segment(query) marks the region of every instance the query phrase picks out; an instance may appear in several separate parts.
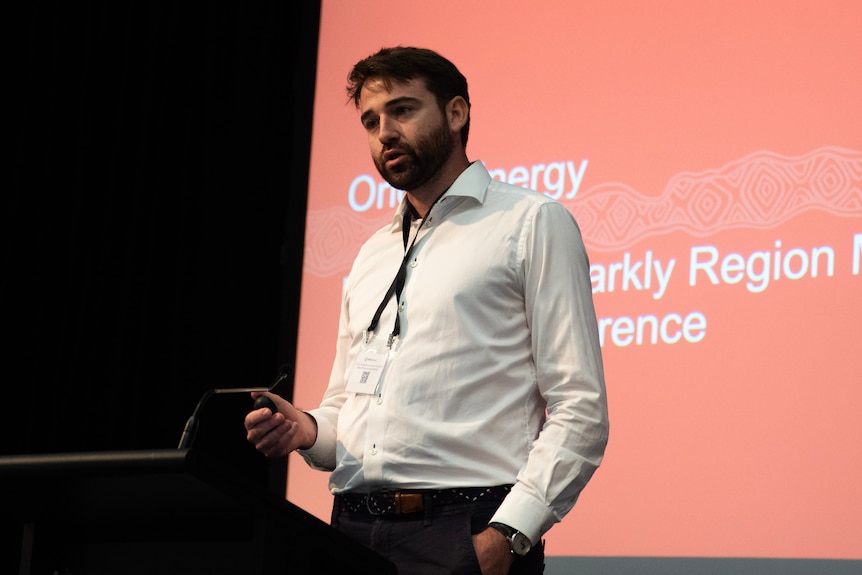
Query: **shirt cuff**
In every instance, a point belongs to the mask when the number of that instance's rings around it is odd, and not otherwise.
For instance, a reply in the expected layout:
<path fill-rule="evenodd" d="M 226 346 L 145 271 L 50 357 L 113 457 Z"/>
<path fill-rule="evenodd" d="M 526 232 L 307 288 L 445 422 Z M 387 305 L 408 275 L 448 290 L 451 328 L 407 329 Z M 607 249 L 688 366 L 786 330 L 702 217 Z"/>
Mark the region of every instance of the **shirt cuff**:
<path fill-rule="evenodd" d="M 517 485 L 506 497 L 490 521 L 502 523 L 520 531 L 535 545 L 540 541 L 541 537 L 553 524 L 557 522 L 545 503 L 527 493 L 517 490 Z"/>
<path fill-rule="evenodd" d="M 317 436 L 315 442 L 310 448 L 303 450 L 297 450 L 297 453 L 302 456 L 309 466 L 315 469 L 325 471 L 330 471 L 334 470 L 335 464 L 335 451 L 333 446 L 336 444 L 336 434 L 335 429 L 325 424 L 326 420 L 322 417 L 316 415 L 314 410 L 305 412 L 317 421 Z"/>

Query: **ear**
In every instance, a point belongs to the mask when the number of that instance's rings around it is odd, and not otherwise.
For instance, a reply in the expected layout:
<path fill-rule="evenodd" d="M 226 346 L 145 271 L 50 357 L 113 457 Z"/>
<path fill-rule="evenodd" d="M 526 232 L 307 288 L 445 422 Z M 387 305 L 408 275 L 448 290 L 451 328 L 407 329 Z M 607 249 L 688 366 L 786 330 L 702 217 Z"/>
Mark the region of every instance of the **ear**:
<path fill-rule="evenodd" d="M 454 133 L 459 133 L 466 123 L 469 116 L 469 107 L 464 98 L 460 96 L 456 96 L 450 100 L 446 106 L 446 111 L 447 119 L 450 129 Z"/>

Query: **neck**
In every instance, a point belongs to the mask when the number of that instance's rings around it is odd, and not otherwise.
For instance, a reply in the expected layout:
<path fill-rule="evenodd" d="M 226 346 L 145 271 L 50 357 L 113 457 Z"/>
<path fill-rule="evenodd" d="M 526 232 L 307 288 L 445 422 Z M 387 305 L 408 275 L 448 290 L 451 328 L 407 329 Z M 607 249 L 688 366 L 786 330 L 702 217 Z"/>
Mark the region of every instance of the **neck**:
<path fill-rule="evenodd" d="M 452 184 L 470 164 L 465 154 L 454 158 L 443 167 L 431 181 L 419 188 L 405 192 L 410 204 L 420 218 L 424 218 L 427 214 L 431 207 L 437 200 Z"/>

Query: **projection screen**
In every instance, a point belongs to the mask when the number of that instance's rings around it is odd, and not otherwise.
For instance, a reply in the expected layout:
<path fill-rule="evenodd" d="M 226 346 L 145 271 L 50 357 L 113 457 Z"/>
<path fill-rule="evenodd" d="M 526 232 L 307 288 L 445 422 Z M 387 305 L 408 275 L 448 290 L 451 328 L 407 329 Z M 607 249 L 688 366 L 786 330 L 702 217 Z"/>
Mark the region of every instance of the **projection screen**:
<path fill-rule="evenodd" d="M 544 1 L 401 2 L 324 0 L 322 6 L 294 402 L 303 409 L 317 406 L 330 373 L 342 282 L 362 241 L 390 220 L 401 194 L 387 186 L 374 169 L 359 118 L 344 89 L 351 64 L 386 45 L 412 45 L 433 48 L 456 63 L 468 79 L 473 107 L 468 157 L 483 161 L 494 177 L 541 191 L 564 204 L 578 221 L 588 249 L 609 393 L 611 433 L 605 461 L 571 513 L 546 536 L 546 553 L 552 557 L 642 557 L 808 559 L 862 560 L 862 280 L 862 1 Z M 328 521 L 331 503 L 326 474 L 311 470 L 294 454 L 289 462 L 288 499 Z"/>

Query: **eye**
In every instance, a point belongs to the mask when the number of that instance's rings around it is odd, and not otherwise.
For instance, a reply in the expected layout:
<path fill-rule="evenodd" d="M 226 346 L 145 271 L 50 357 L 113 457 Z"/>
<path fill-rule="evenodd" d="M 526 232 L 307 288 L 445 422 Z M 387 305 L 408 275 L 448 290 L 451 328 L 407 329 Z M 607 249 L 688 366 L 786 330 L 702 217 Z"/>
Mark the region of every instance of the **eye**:
<path fill-rule="evenodd" d="M 368 132 L 376 128 L 379 122 L 377 118 L 368 118 L 362 121 L 363 126 Z"/>

